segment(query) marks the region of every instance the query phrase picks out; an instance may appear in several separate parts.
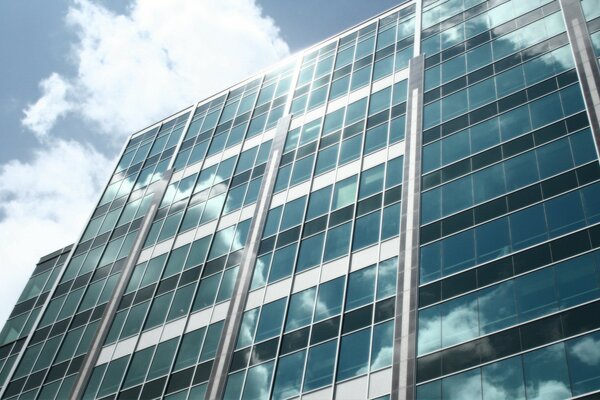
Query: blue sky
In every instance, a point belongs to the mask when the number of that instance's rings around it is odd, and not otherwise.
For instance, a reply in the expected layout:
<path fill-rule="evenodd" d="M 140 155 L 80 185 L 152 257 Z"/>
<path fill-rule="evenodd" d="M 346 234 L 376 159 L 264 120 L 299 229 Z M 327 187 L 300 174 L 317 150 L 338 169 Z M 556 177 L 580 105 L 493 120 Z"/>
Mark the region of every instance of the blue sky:
<path fill-rule="evenodd" d="M 54 0 L 0 1 L 0 49 L 4 56 L 0 66 L 0 253 L 3 283 L 0 295 L 0 326 L 5 320 L 39 257 L 75 241 L 99 196 L 117 156 L 128 135 L 281 59 L 396 5 L 400 1 L 382 0 L 308 0 L 298 1 L 276 0 Z"/>

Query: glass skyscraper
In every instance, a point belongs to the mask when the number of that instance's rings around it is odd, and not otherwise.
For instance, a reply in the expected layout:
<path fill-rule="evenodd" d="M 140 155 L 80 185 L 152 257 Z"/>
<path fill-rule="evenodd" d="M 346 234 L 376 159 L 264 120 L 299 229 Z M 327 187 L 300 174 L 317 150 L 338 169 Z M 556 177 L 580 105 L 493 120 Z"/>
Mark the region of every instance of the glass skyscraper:
<path fill-rule="evenodd" d="M 132 135 L 77 243 L 42 258 L 0 335 L 0 398 L 5 399 L 419 399 L 600 399 L 600 117 L 600 0 L 412 0 L 308 49 L 267 70 Z"/>

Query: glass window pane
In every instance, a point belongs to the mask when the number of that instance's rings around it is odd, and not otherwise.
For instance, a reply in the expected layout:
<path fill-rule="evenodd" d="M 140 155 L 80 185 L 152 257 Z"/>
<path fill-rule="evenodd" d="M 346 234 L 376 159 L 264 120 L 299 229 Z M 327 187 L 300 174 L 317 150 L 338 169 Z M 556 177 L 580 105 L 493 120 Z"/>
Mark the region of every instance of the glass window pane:
<path fill-rule="evenodd" d="M 174 295 L 174 291 L 166 294 L 155 298 L 153 302 L 145 324 L 144 329 L 148 329 L 160 325 L 162 325 L 165 320 L 169 306 Z"/>
<path fill-rule="evenodd" d="M 297 265 L 297 272 L 303 271 L 320 263 L 324 244 L 325 233 L 321 233 L 306 239 L 302 240 L 299 253 Z"/>
<path fill-rule="evenodd" d="M 337 278 L 337 279 L 324 283 L 319 286 L 319 291 L 316 304 L 315 315 L 315 322 L 328 318 L 341 312 L 344 288 L 344 278 Z"/>
<path fill-rule="evenodd" d="M 481 400 L 481 375 L 479 369 L 473 370 L 449 377 L 442 380 L 442 399 L 448 399 L 475 400 Z"/>
<path fill-rule="evenodd" d="M 202 362 L 214 358 L 219 340 L 221 336 L 221 332 L 223 327 L 224 321 L 219 321 L 221 322 L 214 323 L 209 326 L 203 346 L 200 358 L 200 362 Z"/>
<path fill-rule="evenodd" d="M 311 322 L 317 288 L 314 287 L 303 291 L 296 293 L 291 296 L 289 308 L 285 328 L 285 332 L 307 325 Z"/>
<path fill-rule="evenodd" d="M 523 359 L 526 394 L 527 398 L 554 398 L 559 399 L 571 397 L 571 393 L 568 374 L 564 347 L 564 343 L 559 343 L 554 345 L 524 354 Z"/>
<path fill-rule="evenodd" d="M 268 281 L 270 283 L 288 276 L 293 272 L 295 255 L 297 247 L 297 243 L 288 246 L 275 251 L 273 257 L 269 276 Z"/>
<path fill-rule="evenodd" d="M 234 287 L 239 267 L 235 267 L 229 269 L 224 272 L 223 276 L 217 297 L 216 302 L 220 302 L 227 299 L 230 299 L 233 292 Z"/>
<path fill-rule="evenodd" d="M 328 230 L 325 248 L 324 257 L 323 261 L 326 262 L 334 259 L 348 253 L 348 249 L 350 242 L 350 234 L 352 226 L 351 222 L 350 222 Z"/>
<path fill-rule="evenodd" d="M 160 343 L 157 347 L 156 352 L 154 356 L 153 361 L 148 374 L 147 380 L 153 379 L 169 372 L 170 367 L 176 351 L 178 342 L 178 338 L 172 339 L 166 342 Z"/>
<path fill-rule="evenodd" d="M 353 309 L 372 302 L 374 295 L 376 270 L 376 266 L 374 265 L 349 274 L 348 286 L 345 310 Z"/>
<path fill-rule="evenodd" d="M 271 379 L 273 374 L 274 360 L 254 367 L 249 369 L 244 387 L 242 398 L 244 400 L 265 400 L 269 398 L 269 391 L 271 384 Z"/>
<path fill-rule="evenodd" d="M 478 297 L 479 315 L 481 334 L 489 333 L 517 323 L 517 310 L 515 298 L 514 281 L 508 281 L 499 285 L 493 286 L 480 291 Z"/>
<path fill-rule="evenodd" d="M 390 321 L 377 325 L 373 329 L 373 337 L 371 353 L 370 369 L 373 370 L 390 366 L 392 364 L 393 344 L 394 321 L 390 320 Z"/>
<path fill-rule="evenodd" d="M 254 333 L 258 321 L 259 307 L 251 310 L 244 312 L 242 322 L 238 336 L 236 347 L 236 350 L 246 346 L 251 344 L 254 337 Z"/>
<path fill-rule="evenodd" d="M 370 337 L 371 329 L 364 329 L 364 330 L 342 337 L 336 380 L 339 381 L 363 374 L 368 372 L 368 365 Z"/>
<path fill-rule="evenodd" d="M 324 188 L 311 193 L 309 203 L 306 219 L 308 220 L 321 215 L 325 213 L 329 210 L 329 205 L 333 188 L 333 186 L 328 186 Z"/>
<path fill-rule="evenodd" d="M 308 391 L 331 384 L 333 376 L 333 372 L 336 352 L 336 341 L 331 341 L 311 348 L 310 347 L 304 381 L 303 391 Z"/>
<path fill-rule="evenodd" d="M 417 347 L 419 355 L 441 348 L 441 306 L 434 306 L 418 311 L 418 331 L 417 338 L 418 342 Z"/>
<path fill-rule="evenodd" d="M 334 191 L 333 199 L 332 210 L 338 209 L 350 204 L 354 203 L 355 199 L 356 192 L 357 186 L 357 180 L 355 175 L 351 177 L 343 180 L 336 183 Z"/>
<path fill-rule="evenodd" d="M 182 369 L 195 364 L 198 359 L 206 328 L 204 327 L 188 333 L 183 336 L 182 342 L 179 349 L 177 358 L 175 363 L 174 370 Z"/>
<path fill-rule="evenodd" d="M 376 193 L 380 192 L 383 188 L 384 168 L 384 164 L 383 164 L 362 172 L 360 180 L 359 193 L 359 199 L 362 199 Z"/>
<path fill-rule="evenodd" d="M 121 382 L 122 377 L 126 367 L 129 360 L 129 356 L 127 356 L 111 361 L 107 369 L 101 386 L 97 394 L 98 397 L 103 397 L 109 394 L 116 392 Z"/>
<path fill-rule="evenodd" d="M 599 354 L 600 344 L 600 332 L 595 332 L 566 342 L 566 350 L 572 387 L 573 395 L 578 395 L 593 391 L 600 389 L 600 358 Z"/>
<path fill-rule="evenodd" d="M 523 321 L 538 317 L 558 309 L 554 279 L 554 270 L 551 268 L 545 268 L 534 273 L 522 276 L 515 280 L 515 284 L 517 303 L 519 311 L 519 319 Z"/>
<path fill-rule="evenodd" d="M 377 286 L 377 292 L 376 299 L 379 300 L 388 296 L 395 295 L 396 291 L 397 267 L 397 263 L 398 261 L 396 257 L 380 262 L 378 267 Z"/>
<path fill-rule="evenodd" d="M 477 299 L 475 294 L 471 294 L 466 296 L 460 297 L 442 304 L 442 346 L 445 347 L 477 337 L 479 333 L 478 308 Z"/>
<path fill-rule="evenodd" d="M 500 398 L 519 400 L 525 400 L 525 391 L 523 379 L 523 375 L 521 357 L 514 357 L 509 359 L 494 363 L 482 368 L 482 392 L 484 400 L 492 400 Z"/>
<path fill-rule="evenodd" d="M 349 125 L 364 118 L 365 116 L 367 104 L 367 98 L 364 98 L 348 105 L 347 109 L 345 125 Z M 366 69 L 369 70 L 369 68 Z"/>
<path fill-rule="evenodd" d="M 255 342 L 259 342 L 279 334 L 281 330 L 286 303 L 286 298 L 270 303 L 263 306 L 258 325 Z"/>
<path fill-rule="evenodd" d="M 383 221 L 385 221 L 385 225 L 384 223 L 381 230 L 381 239 L 382 241 L 395 236 L 399 235 L 400 217 L 400 204 L 399 202 L 385 208 L 384 207 L 383 216 Z"/>
<path fill-rule="evenodd" d="M 581 256 L 559 264 L 555 266 L 560 307 L 565 308 L 597 298 L 600 294 L 600 286 L 597 279 L 600 274 L 600 263 L 598 259 L 598 252 L 593 253 Z"/>
<path fill-rule="evenodd" d="M 219 283 L 221 276 L 220 274 L 216 274 L 202 280 L 201 280 L 199 288 L 197 292 L 195 301 L 193 307 L 193 311 L 199 310 L 213 304 L 216 296 Z"/>
<path fill-rule="evenodd" d="M 175 294 L 167 319 L 169 321 L 178 318 L 182 317 L 188 314 L 189 310 L 193 297 L 193 293 L 195 288 L 195 284 L 191 284 L 184 287 L 178 289 Z"/>
<path fill-rule="evenodd" d="M 302 222 L 302 218 L 304 213 L 304 209 L 306 202 L 307 197 L 303 196 L 286 204 L 282 219 L 281 224 L 280 230 L 283 231 Z"/>
<path fill-rule="evenodd" d="M 303 369 L 306 355 L 306 351 L 305 350 L 280 358 L 275 378 L 275 382 L 272 397 L 275 399 L 284 399 L 299 394 L 300 390 Z"/>
<path fill-rule="evenodd" d="M 342 140 L 338 165 L 342 165 L 346 163 L 356 159 L 360 156 L 362 144 L 362 135 L 359 134 L 352 137 L 343 141 Z"/>
<path fill-rule="evenodd" d="M 246 371 L 244 370 L 237 373 L 228 376 L 225 390 L 224 399 L 239 399 L 241 395 L 242 388 Z"/>
<path fill-rule="evenodd" d="M 379 234 L 381 218 L 381 212 L 378 211 L 356 219 L 354 236 L 352 248 L 353 251 L 369 246 L 375 243 L 379 240 Z"/>

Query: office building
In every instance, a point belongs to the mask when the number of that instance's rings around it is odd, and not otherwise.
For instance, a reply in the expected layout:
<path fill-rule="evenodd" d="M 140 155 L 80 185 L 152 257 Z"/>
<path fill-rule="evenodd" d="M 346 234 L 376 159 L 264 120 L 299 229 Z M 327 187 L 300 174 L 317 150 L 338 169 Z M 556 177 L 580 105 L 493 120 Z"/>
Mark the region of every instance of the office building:
<path fill-rule="evenodd" d="M 412 0 L 310 48 L 273 67 L 131 136 L 97 205 L 76 244 L 42 259 L 0 336 L 1 399 L 270 399 L 591 399 L 600 397 L 600 220 L 599 110 L 600 3 L 596 0 Z"/>

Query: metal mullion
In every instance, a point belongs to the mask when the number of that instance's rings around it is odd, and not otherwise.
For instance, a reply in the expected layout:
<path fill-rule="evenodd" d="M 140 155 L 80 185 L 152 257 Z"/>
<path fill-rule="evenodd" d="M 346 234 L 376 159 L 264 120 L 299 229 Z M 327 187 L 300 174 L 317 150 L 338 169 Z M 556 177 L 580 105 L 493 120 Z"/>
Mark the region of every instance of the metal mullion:
<path fill-rule="evenodd" d="M 419 261 L 419 239 L 420 217 L 422 139 L 423 109 L 422 101 L 423 95 L 424 57 L 421 55 L 410 60 L 408 88 L 405 147 L 401 203 L 400 240 L 398 263 L 397 289 L 395 305 L 395 320 L 392 373 L 392 384 L 391 399 L 396 400 L 414 398 L 416 389 L 415 382 L 416 346 L 416 326 Z"/>
<path fill-rule="evenodd" d="M 600 155 L 600 97 L 599 93 L 600 81 L 600 71 L 598 62 L 588 29 L 587 23 L 579 0 L 558 0 L 565 24 L 567 35 L 569 39 L 569 46 L 573 55 L 584 101 L 596 147 L 596 154 Z"/>
<path fill-rule="evenodd" d="M 100 353 L 105 339 L 108 334 L 117 311 L 118 306 L 140 254 L 142 250 L 143 244 L 149 232 L 160 202 L 168 186 L 173 171 L 168 169 L 159 182 L 154 184 L 152 204 L 144 217 L 143 223 L 139 229 L 134 243 L 125 265 L 119 276 L 119 280 L 114 289 L 111 297 L 106 306 L 97 331 L 90 347 L 90 350 L 85 357 L 74 384 L 71 394 L 72 398 L 78 398 L 82 397 L 85 391 L 87 384 Z"/>

